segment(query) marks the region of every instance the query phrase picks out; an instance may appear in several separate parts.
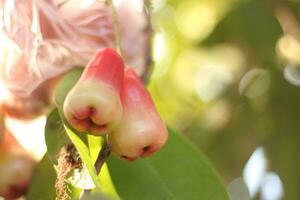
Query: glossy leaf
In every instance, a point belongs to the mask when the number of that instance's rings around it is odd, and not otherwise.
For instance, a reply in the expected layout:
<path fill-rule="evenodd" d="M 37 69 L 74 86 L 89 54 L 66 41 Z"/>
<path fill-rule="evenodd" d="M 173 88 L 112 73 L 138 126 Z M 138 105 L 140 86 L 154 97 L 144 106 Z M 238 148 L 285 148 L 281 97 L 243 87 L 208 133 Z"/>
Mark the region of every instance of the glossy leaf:
<path fill-rule="evenodd" d="M 54 187 L 56 179 L 56 173 L 52 164 L 48 156 L 44 156 L 44 157 L 35 169 L 31 183 L 26 199 L 29 200 L 51 200 L 55 199 L 55 189 Z"/>
<path fill-rule="evenodd" d="M 57 156 L 60 151 L 62 147 L 70 143 L 72 143 L 71 142 L 66 133 L 61 119 L 60 117 L 57 109 L 56 109 L 48 116 L 45 131 L 45 137 L 47 148 L 47 154 L 52 162 L 56 165 L 57 163 Z"/>
<path fill-rule="evenodd" d="M 163 199 L 190 200 L 228 200 L 229 198 L 225 190 L 213 168 L 199 150 L 194 147 L 181 136 L 170 129 L 168 142 L 162 150 L 149 159 L 141 159 L 137 161 L 131 162 L 121 160 L 113 155 L 108 161 L 108 165 L 112 179 L 121 198 L 125 200 L 141 200 Z"/>
<path fill-rule="evenodd" d="M 108 197 L 101 194 L 86 194 L 82 196 L 81 200 L 117 200 L 114 198 Z"/>
<path fill-rule="evenodd" d="M 94 182 L 97 188 L 100 189 L 101 187 L 96 171 L 94 167 L 94 164 L 91 157 L 88 146 L 86 144 L 77 134 L 72 131 L 69 127 L 65 126 L 67 133 L 70 138 L 78 151 L 83 162 L 86 166 L 88 171 Z"/>

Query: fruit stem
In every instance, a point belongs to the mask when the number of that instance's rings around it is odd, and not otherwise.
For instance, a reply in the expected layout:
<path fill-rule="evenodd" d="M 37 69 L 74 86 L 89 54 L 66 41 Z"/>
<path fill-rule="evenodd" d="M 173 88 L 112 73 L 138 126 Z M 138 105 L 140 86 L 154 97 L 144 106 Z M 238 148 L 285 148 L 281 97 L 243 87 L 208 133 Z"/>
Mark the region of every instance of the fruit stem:
<path fill-rule="evenodd" d="M 115 4 L 114 6 L 113 0 L 107 0 L 108 5 L 111 7 L 112 13 L 113 22 L 114 26 L 115 38 L 115 43 L 117 52 L 122 56 L 121 42 L 120 25 L 120 24 L 117 12 L 116 11 Z"/>
<path fill-rule="evenodd" d="M 145 69 L 142 75 L 141 74 L 141 78 L 145 85 L 147 85 L 149 81 L 151 75 L 153 71 L 154 64 L 152 59 L 152 55 L 153 47 L 152 49 L 153 38 L 152 19 L 152 13 L 153 9 L 152 0 L 144 0 L 145 5 L 144 8 L 144 12 L 147 16 L 147 25 L 145 31 L 145 33 L 150 41 L 148 44 L 147 49 L 145 66 Z"/>
<path fill-rule="evenodd" d="M 105 139 L 102 146 L 101 150 L 95 163 L 95 167 L 97 174 L 99 174 L 103 165 L 110 155 L 111 153 L 111 146 L 108 144 L 106 139 Z"/>

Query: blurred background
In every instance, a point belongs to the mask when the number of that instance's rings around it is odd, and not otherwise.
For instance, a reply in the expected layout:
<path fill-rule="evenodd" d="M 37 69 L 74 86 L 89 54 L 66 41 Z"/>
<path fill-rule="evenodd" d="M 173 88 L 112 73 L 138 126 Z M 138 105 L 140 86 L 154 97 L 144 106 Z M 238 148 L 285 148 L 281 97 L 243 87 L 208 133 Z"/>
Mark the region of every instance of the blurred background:
<path fill-rule="evenodd" d="M 154 55 L 155 66 L 150 85 L 150 89 L 160 112 L 169 126 L 184 133 L 188 138 L 206 154 L 219 173 L 233 200 L 259 199 L 266 200 L 295 200 L 300 199 L 300 108 L 300 28 L 298 23 L 300 15 L 300 2 L 296 0 L 285 1 L 259 0 L 155 0 L 152 25 L 155 31 L 153 57 Z"/>
<path fill-rule="evenodd" d="M 153 0 L 152 26 L 154 30 L 153 47 L 154 68 L 149 85 L 150 91 L 163 118 L 170 127 L 185 134 L 189 140 L 205 153 L 220 175 L 231 196 L 232 200 L 300 200 L 300 194 L 300 36 L 300 0 Z M 43 134 L 46 119 L 45 115 L 32 122 L 26 127 L 13 120 L 7 122 L 9 129 L 14 129 L 18 140 L 37 158 L 41 158 L 46 150 L 44 142 L 33 144 L 28 134 L 33 134 L 36 141 L 44 141 Z M 42 130 L 41 134 L 37 134 L 30 130 Z"/>

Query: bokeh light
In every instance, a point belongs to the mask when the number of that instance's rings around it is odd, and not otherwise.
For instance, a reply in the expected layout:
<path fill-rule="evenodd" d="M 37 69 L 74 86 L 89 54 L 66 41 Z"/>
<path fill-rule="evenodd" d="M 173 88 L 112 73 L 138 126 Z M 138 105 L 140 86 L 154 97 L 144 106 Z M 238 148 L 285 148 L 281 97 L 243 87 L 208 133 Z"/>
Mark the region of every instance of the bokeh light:
<path fill-rule="evenodd" d="M 46 152 L 45 136 L 44 132 L 46 123 L 46 116 L 42 116 L 38 118 L 33 120 L 28 121 L 24 121 L 18 120 L 11 118 L 6 118 L 5 121 L 6 125 L 8 129 L 15 137 L 18 141 L 36 160 L 40 160 L 44 155 Z"/>
<path fill-rule="evenodd" d="M 268 172 L 264 177 L 262 184 L 261 191 L 261 199 L 264 200 L 278 200 L 282 199 L 283 195 L 284 195 L 282 182 L 280 178 L 276 173 L 272 172 Z"/>
<path fill-rule="evenodd" d="M 288 64 L 284 69 L 284 70 L 283 74 L 285 79 L 291 84 L 295 85 L 296 86 L 300 86 L 300 70 L 297 66 L 292 64 Z"/>
<path fill-rule="evenodd" d="M 244 169 L 243 176 L 250 193 L 251 198 L 252 197 L 256 197 L 255 196 L 259 190 L 263 177 L 267 170 L 267 162 L 265 152 L 263 148 L 259 147 L 254 151 L 246 165 Z"/>
<path fill-rule="evenodd" d="M 258 97 L 266 92 L 270 85 L 271 81 L 269 72 L 263 69 L 254 68 L 247 72 L 242 78 L 239 84 L 239 92 L 241 95 L 245 95 L 247 97 L 251 99 Z"/>

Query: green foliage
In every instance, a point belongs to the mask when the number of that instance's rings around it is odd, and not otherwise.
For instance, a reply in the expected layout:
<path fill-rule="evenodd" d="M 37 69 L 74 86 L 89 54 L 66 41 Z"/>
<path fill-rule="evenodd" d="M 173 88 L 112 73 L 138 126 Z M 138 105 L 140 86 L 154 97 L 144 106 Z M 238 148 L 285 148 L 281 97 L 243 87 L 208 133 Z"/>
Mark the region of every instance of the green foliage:
<path fill-rule="evenodd" d="M 45 140 L 47 147 L 47 155 L 52 162 L 53 164 L 57 165 L 57 156 L 61 149 L 63 147 L 66 145 L 71 143 L 71 140 L 67 137 L 62 120 L 61 120 L 57 109 L 56 109 L 48 116 L 45 131 Z"/>
<path fill-rule="evenodd" d="M 45 155 L 44 157 L 40 162 L 36 168 L 34 172 L 30 187 L 26 197 L 27 200 L 54 200 L 55 198 L 55 188 L 54 188 L 56 177 L 56 173 L 54 169 L 53 165 L 49 158 Z"/>
<path fill-rule="evenodd" d="M 105 196 L 100 194 L 86 194 L 82 196 L 81 200 L 116 200 L 110 197 Z"/>
<path fill-rule="evenodd" d="M 156 199 L 199 200 L 229 200 L 225 190 L 212 167 L 200 151 L 193 146 L 185 139 L 177 133 L 171 130 L 170 129 L 168 142 L 163 149 L 152 157 L 146 159 L 142 159 L 133 162 L 123 161 L 113 155 L 108 161 L 108 166 L 115 186 L 122 199 L 127 200 L 137 200 L 141 199 L 146 200 Z"/>
<path fill-rule="evenodd" d="M 100 191 L 101 185 L 99 181 L 98 176 L 94 167 L 94 163 L 91 157 L 88 145 L 75 133 L 67 127 L 66 126 L 66 130 L 68 135 L 72 141 L 78 151 L 83 162 L 87 168 L 88 171 L 96 186 L 96 189 Z"/>

